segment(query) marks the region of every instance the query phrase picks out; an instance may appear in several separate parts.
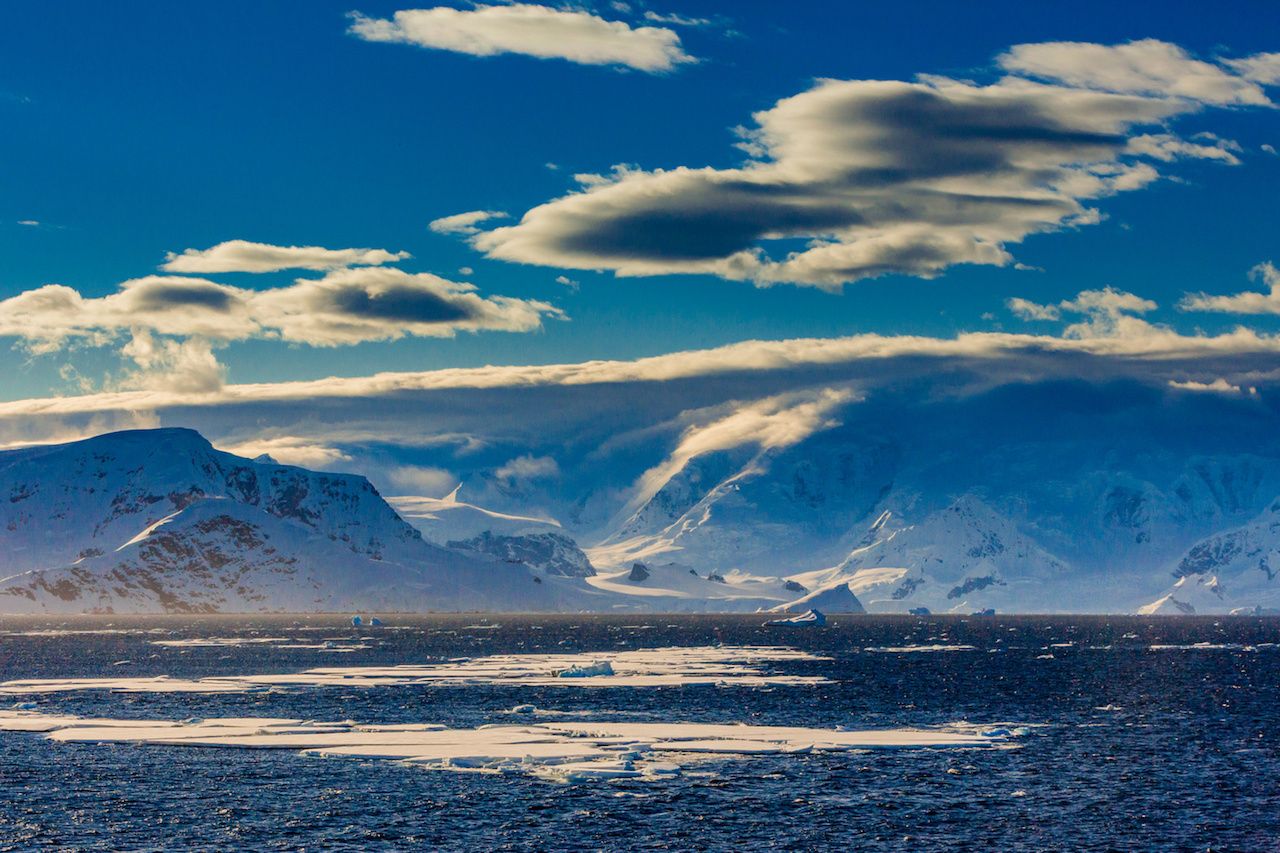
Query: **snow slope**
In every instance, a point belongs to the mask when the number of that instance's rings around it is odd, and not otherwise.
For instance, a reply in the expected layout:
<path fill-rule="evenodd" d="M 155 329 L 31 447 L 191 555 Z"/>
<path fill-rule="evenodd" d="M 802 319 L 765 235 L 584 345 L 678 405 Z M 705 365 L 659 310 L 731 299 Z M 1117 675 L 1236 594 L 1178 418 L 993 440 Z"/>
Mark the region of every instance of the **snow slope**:
<path fill-rule="evenodd" d="M 0 477 L 9 499 L 0 506 L 0 612 L 157 612 L 506 609 L 553 610 L 588 608 L 596 596 L 590 589 L 473 551 L 460 552 L 428 543 L 396 514 L 364 478 L 246 460 L 217 450 L 195 432 L 177 429 L 115 433 L 71 444 L 0 453 Z"/>

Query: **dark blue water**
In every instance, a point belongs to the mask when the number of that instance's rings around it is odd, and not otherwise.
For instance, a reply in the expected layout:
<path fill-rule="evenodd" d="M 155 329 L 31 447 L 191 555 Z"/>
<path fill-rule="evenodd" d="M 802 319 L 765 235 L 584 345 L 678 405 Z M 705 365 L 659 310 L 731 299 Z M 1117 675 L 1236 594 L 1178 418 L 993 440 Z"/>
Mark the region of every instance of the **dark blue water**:
<path fill-rule="evenodd" d="M 1035 723 L 1016 750 L 895 752 L 770 756 L 709 764 L 714 773 L 663 781 L 560 785 L 524 777 L 434 772 L 390 762 L 305 757 L 292 752 L 51 743 L 35 735 L 0 733 L 0 849 L 146 849 L 747 850 L 1280 850 L 1280 647 L 1280 619 L 846 617 L 832 628 L 785 633 L 761 628 L 759 617 L 500 617 L 497 631 L 463 630 L 476 616 L 391 619 L 368 650 L 342 655 L 261 647 L 174 649 L 149 645 L 154 635 L 132 633 L 31 637 L 12 634 L 38 627 L 166 629 L 168 638 L 280 634 L 306 627 L 303 638 L 352 635 L 341 618 L 211 617 L 77 620 L 61 623 L 0 619 L 0 679 L 168 674 L 182 677 L 295 671 L 318 666 L 399 664 L 492 653 L 582 651 L 713 643 L 794 645 L 835 659 L 776 665 L 785 672 L 823 675 L 835 681 L 823 687 L 627 689 L 456 687 L 335 688 L 252 695 L 132 695 L 83 692 L 39 698 L 40 710 L 121 717 L 264 716 L 383 722 L 437 722 L 459 727 L 512 720 L 500 712 L 522 702 L 562 710 L 626 711 L 633 719 L 871 727 L 934 725 L 957 721 Z M 865 652 L 868 647 L 934 643 L 975 645 L 975 652 L 895 655 Z M 1231 648 L 1152 651 L 1152 644 L 1191 645 L 1203 641 Z"/>

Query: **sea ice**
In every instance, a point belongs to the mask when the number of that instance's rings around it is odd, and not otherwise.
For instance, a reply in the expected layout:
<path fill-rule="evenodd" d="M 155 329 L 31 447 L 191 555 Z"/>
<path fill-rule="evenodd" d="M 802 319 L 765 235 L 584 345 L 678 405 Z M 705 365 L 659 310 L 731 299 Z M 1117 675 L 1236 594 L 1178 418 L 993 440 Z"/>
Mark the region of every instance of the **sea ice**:
<path fill-rule="evenodd" d="M 936 645 L 917 645 L 893 647 L 868 647 L 863 651 L 877 653 L 920 653 L 966 651 L 976 650 L 974 646 L 961 644 L 951 645 L 934 644 Z"/>
<path fill-rule="evenodd" d="M 516 654 L 458 659 L 435 663 L 372 667 L 321 667 L 290 674 L 255 674 L 186 680 L 166 677 L 35 679 L 0 682 L 0 695 L 22 695 L 99 689 L 123 692 L 160 693 L 216 693 L 259 692 L 273 689 L 340 686 L 344 688 L 431 684 L 437 686 L 496 684 L 519 686 L 625 687 L 670 687 L 696 685 L 733 686 L 809 686 L 830 683 L 825 677 L 778 674 L 764 669 L 765 664 L 790 661 L 819 661 L 825 659 L 800 650 L 783 647 L 677 647 L 618 651 L 602 661 L 600 653 L 564 654 Z M 578 668 L 575 677 L 564 678 L 557 674 Z"/>
<path fill-rule="evenodd" d="M 294 750 L 311 755 L 338 758 L 398 760 L 428 769 L 461 772 L 519 773 L 568 782 L 639 778 L 656 779 L 677 775 L 686 764 L 736 756 L 800 754 L 857 750 L 929 748 L 990 748 L 1004 746 L 1021 732 L 1006 728 L 982 729 L 965 723 L 941 729 L 893 729 L 850 731 L 801 727 L 671 722 L 662 723 L 556 722 L 522 725 L 487 725 L 469 729 L 451 729 L 432 724 L 361 725 L 351 721 L 324 722 L 271 718 L 190 719 L 182 721 L 87 718 L 30 711 L 0 711 L 0 731 L 41 733 L 49 741 L 80 743 L 133 743 L 180 747 L 209 747 Z"/>

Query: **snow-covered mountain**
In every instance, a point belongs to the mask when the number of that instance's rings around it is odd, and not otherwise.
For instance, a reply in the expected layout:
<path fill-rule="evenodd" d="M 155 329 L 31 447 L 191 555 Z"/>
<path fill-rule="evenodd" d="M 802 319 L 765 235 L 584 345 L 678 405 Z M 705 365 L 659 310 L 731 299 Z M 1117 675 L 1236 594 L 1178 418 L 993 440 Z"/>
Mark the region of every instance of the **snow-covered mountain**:
<path fill-rule="evenodd" d="M 1123 386 L 1062 385 L 1003 386 L 982 393 L 866 398 L 827 389 L 672 413 L 626 405 L 631 417 L 541 422 L 531 434 L 469 429 L 466 443 L 425 442 L 415 461 L 462 484 L 444 497 L 406 496 L 385 501 L 363 477 L 312 471 L 219 452 L 193 431 L 171 429 L 117 433 L 77 443 L 0 452 L 0 610 L 453 609 L 647 611 L 765 611 L 824 601 L 875 612 L 1264 612 L 1280 607 L 1280 432 L 1270 411 L 1251 398 Z"/>
<path fill-rule="evenodd" d="M 216 450 L 197 433 L 182 428 L 115 433 L 72 444 L 29 448 L 0 454 L 0 567 L 0 612 L 153 612 L 513 609 L 536 610 L 580 609 L 591 605 L 591 591 L 565 583 L 554 573 L 512 564 L 476 550 L 458 551 L 434 545 L 398 516 L 364 477 L 315 472 L 265 461 L 252 461 Z"/>

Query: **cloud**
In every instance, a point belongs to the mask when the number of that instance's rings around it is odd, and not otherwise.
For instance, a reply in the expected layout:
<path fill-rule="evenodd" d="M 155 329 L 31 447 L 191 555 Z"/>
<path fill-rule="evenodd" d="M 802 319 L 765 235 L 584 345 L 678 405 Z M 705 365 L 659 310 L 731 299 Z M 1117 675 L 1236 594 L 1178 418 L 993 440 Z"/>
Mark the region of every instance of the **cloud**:
<path fill-rule="evenodd" d="M 232 340 L 250 336 L 256 329 L 248 302 L 251 293 L 203 279 L 168 276 L 148 276 L 123 282 L 115 294 L 91 299 L 64 285 L 49 284 L 0 301 L 0 336 L 19 338 L 30 352 L 41 354 L 57 351 L 70 343 L 104 346 L 131 329 L 145 329 L 161 334 Z"/>
<path fill-rule="evenodd" d="M 27 219 L 28 220 L 18 220 L 17 223 L 19 225 L 29 227 L 38 227 L 42 224 L 40 221 Z"/>
<path fill-rule="evenodd" d="M 1265 85 L 1280 85 L 1280 52 L 1254 54 L 1248 57 L 1224 60 L 1224 64 L 1228 65 L 1238 74 L 1246 79 Z"/>
<path fill-rule="evenodd" d="M 1228 295 L 1213 295 L 1205 293 L 1187 294 L 1179 305 L 1180 310 L 1191 312 L 1209 312 L 1253 315 L 1280 314 L 1280 271 L 1272 262 L 1264 262 L 1251 269 L 1249 275 L 1250 280 L 1262 282 L 1267 288 L 1267 293 L 1249 291 Z"/>
<path fill-rule="evenodd" d="M 228 432 L 261 423 L 283 431 L 290 424 L 308 423 L 324 437 L 340 432 L 352 441 L 371 442 L 378 436 L 401 443 L 451 435 L 450 446 L 482 448 L 491 441 L 472 432 L 480 418 L 486 435 L 505 430 L 531 445 L 546 428 L 576 422 L 583 441 L 610 424 L 606 403 L 616 398 L 623 421 L 640 394 L 654 412 L 678 403 L 681 409 L 783 393 L 822 382 L 856 387 L 893 386 L 942 372 L 979 377 L 984 382 L 1057 378 L 1137 377 L 1154 382 L 1225 379 L 1235 384 L 1256 384 L 1261 376 L 1280 369 L 1280 338 L 1241 328 L 1217 335 L 1185 335 L 1128 314 L 1129 323 L 1115 325 L 1110 335 L 1040 335 L 982 332 L 947 338 L 872 335 L 746 342 L 704 350 L 678 352 L 631 361 L 592 361 L 572 364 L 460 368 L 421 372 L 380 373 L 368 376 L 225 386 L 213 395 L 167 390 L 115 390 L 86 395 L 0 402 L 0 424 L 38 419 L 66 420 L 113 412 L 179 412 Z M 1112 296 L 1082 296 L 1064 301 L 1104 315 L 1130 305 L 1146 308 L 1140 298 L 1114 291 Z M 666 388 L 661 395 L 640 388 Z"/>
<path fill-rule="evenodd" d="M 437 467 L 404 465 L 392 467 L 380 477 L 398 494 L 426 495 L 446 494 L 456 487 L 458 482 L 457 478 L 448 471 Z"/>
<path fill-rule="evenodd" d="M 477 226 L 481 223 L 498 218 L 506 218 L 510 215 L 502 211 L 488 211 L 481 210 L 461 213 L 443 217 L 431 221 L 428 226 L 431 231 L 442 234 L 465 235 L 477 234 L 480 230 Z"/>
<path fill-rule="evenodd" d="M 219 444 L 219 449 L 249 458 L 267 455 L 281 464 L 298 466 L 315 469 L 334 469 L 352 461 L 352 456 L 334 447 L 318 444 L 314 440 L 303 437 L 284 435 L 279 435 L 243 441 Z"/>
<path fill-rule="evenodd" d="M 366 41 L 400 43 L 479 56 L 518 54 L 544 59 L 556 58 L 587 65 L 616 65 L 653 73 L 669 71 L 679 65 L 695 61 L 682 48 L 679 36 L 672 30 L 649 26 L 634 28 L 624 22 L 607 20 L 585 11 L 553 8 L 534 4 L 514 3 L 506 5 L 478 5 L 471 9 L 457 9 L 444 6 L 396 11 L 391 19 L 371 18 L 357 12 L 351 13 L 350 33 Z"/>
<path fill-rule="evenodd" d="M 562 317 L 562 313 L 548 303 L 500 296 L 480 297 L 474 285 L 450 281 L 428 273 L 413 274 L 394 268 L 364 267 L 331 271 L 319 279 L 299 279 L 289 286 L 263 290 L 240 289 L 197 278 L 150 276 L 124 282 L 116 294 L 91 299 L 64 285 L 47 285 L 0 301 L 0 336 L 18 337 L 32 353 L 50 353 L 71 344 L 108 345 L 124 333 L 142 330 L 162 335 L 192 337 L 225 342 L 253 338 L 279 339 L 316 346 L 332 346 L 398 339 L 406 336 L 451 337 L 461 331 L 474 332 L 484 330 L 523 332 L 540 328 L 543 316 Z"/>
<path fill-rule="evenodd" d="M 1267 103 L 1257 86 L 1218 68 L 1216 74 L 1235 80 L 1232 98 L 1203 82 L 1183 87 L 1201 93 L 1201 100 L 1095 88 L 1105 82 L 1086 76 L 1068 85 L 1050 85 L 1010 75 L 987 87 L 934 76 L 913 82 L 826 80 L 755 115 L 755 127 L 741 130 L 741 147 L 752 159 L 740 168 L 615 169 L 611 175 L 580 175 L 581 190 L 531 208 L 517 223 L 471 235 L 472 245 L 494 259 L 572 269 L 609 269 L 621 276 L 706 274 L 763 285 L 790 283 L 838 289 L 845 283 L 892 273 L 932 278 L 955 264 L 1011 265 L 1010 247 L 1031 234 L 1098 222 L 1102 215 L 1088 203 L 1105 196 L 1140 189 L 1161 177 L 1153 164 L 1190 156 L 1235 163 L 1235 143 L 1213 137 L 1188 142 L 1164 130 L 1167 122 L 1209 104 Z M 1024 44 L 1001 60 L 1027 64 L 1038 57 L 1045 77 L 1060 49 L 1042 55 Z M 1131 46 L 1093 46 L 1113 64 L 1133 63 Z M 1167 44 L 1155 54 L 1182 56 L 1180 48 Z"/>
<path fill-rule="evenodd" d="M 646 10 L 643 16 L 645 20 L 656 23 L 688 27 L 704 27 L 712 25 L 712 20 L 708 18 L 686 16 L 675 13 L 660 13 L 650 10 Z"/>
<path fill-rule="evenodd" d="M 512 459 L 494 470 L 494 476 L 506 480 L 530 480 L 557 477 L 560 473 L 558 465 L 552 457 L 546 456 L 534 456 L 527 454 Z"/>
<path fill-rule="evenodd" d="M 762 451 L 793 446 L 816 432 L 837 425 L 832 413 L 857 397 L 852 390 L 838 388 L 823 388 L 778 395 L 754 401 L 728 404 L 731 414 L 686 429 L 672 454 L 642 475 L 635 485 L 635 493 L 624 509 L 623 514 L 631 514 L 649 500 L 693 459 L 706 454 L 751 445 Z"/>
<path fill-rule="evenodd" d="M 197 338 L 180 341 L 154 338 L 146 329 L 138 329 L 133 332 L 131 340 L 121 349 L 121 354 L 134 362 L 139 369 L 128 373 L 114 384 L 121 388 L 151 390 L 169 390 L 181 393 L 204 394 L 216 392 L 225 384 L 225 369 L 217 360 L 208 341 Z"/>
<path fill-rule="evenodd" d="M 1153 39 L 1145 39 L 1114 46 L 1076 42 L 1055 42 L 1017 45 L 996 59 L 1000 66 L 1010 72 L 1082 88 L 1163 97 L 1177 97 L 1214 105 L 1267 105 L 1271 103 L 1254 78 L 1243 76 L 1219 65 L 1195 59 L 1179 46 Z"/>
<path fill-rule="evenodd" d="M 1257 394 L 1257 389 L 1253 387 L 1246 388 L 1230 383 L 1221 377 L 1210 382 L 1182 381 L 1169 380 L 1169 386 L 1183 390 L 1198 392 L 1233 394 L 1247 393 L 1252 396 Z"/>
<path fill-rule="evenodd" d="M 203 274 L 229 272 L 265 273 L 289 269 L 301 269 L 322 271 L 354 266 L 385 264 L 409 258 L 409 253 L 364 248 L 328 249 L 321 247 L 278 246 L 241 240 L 230 240 L 204 250 L 187 249 L 180 253 L 169 252 L 161 268 L 170 272 Z"/>
<path fill-rule="evenodd" d="M 1064 313 L 1082 315 L 1085 319 L 1067 326 L 1063 332 L 1064 337 L 1070 339 L 1122 338 L 1130 340 L 1164 335 L 1168 332 L 1135 316 L 1155 310 L 1159 306 L 1155 302 L 1124 291 L 1108 287 L 1102 289 L 1081 291 L 1076 297 L 1051 305 L 1038 304 L 1022 298 L 1007 299 L 1007 307 L 1017 316 L 1025 320 L 1058 321 Z"/>
<path fill-rule="evenodd" d="M 1241 146 L 1233 140 L 1220 139 L 1210 133 L 1203 136 L 1209 144 L 1189 142 L 1172 134 L 1147 134 L 1133 137 L 1128 144 L 1128 151 L 1165 162 L 1184 157 L 1199 159 L 1217 160 L 1230 165 L 1237 165 L 1241 162 L 1235 154 L 1242 150 Z"/>
<path fill-rule="evenodd" d="M 1007 300 L 1007 307 L 1018 317 L 1025 320 L 1048 321 L 1057 321 L 1060 317 L 1060 309 L 1055 305 L 1043 305 L 1035 303 L 1020 297 L 1014 297 Z"/>
<path fill-rule="evenodd" d="M 394 268 L 363 268 L 335 271 L 318 280 L 300 280 L 290 287 L 257 293 L 252 296 L 258 321 L 284 339 L 317 346 L 333 346 L 379 340 L 394 340 L 405 336 L 452 337 L 458 332 L 488 330 L 526 332 L 541 328 L 543 316 L 563 317 L 560 311 L 547 303 L 501 296 L 485 298 L 477 294 L 473 284 L 453 282 L 428 273 L 411 274 Z"/>

